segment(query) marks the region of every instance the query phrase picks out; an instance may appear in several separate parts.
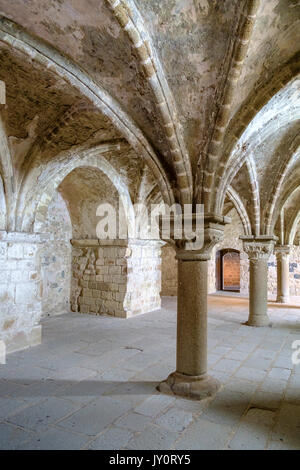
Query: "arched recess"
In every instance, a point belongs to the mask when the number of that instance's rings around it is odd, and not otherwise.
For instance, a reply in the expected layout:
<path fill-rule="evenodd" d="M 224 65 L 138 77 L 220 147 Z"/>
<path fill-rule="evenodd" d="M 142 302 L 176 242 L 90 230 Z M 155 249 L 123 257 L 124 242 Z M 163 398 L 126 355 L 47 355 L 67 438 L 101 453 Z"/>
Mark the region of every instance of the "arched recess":
<path fill-rule="evenodd" d="M 134 221 L 134 213 L 131 199 L 127 186 L 120 175 L 112 165 L 100 154 L 103 150 L 103 146 L 83 151 L 73 156 L 71 160 L 56 162 L 51 162 L 40 178 L 41 182 L 38 187 L 32 187 L 26 196 L 22 220 L 22 230 L 38 232 L 42 231 L 43 225 L 46 215 L 48 205 L 58 187 L 67 175 L 77 168 L 84 167 L 95 167 L 106 175 L 117 189 L 125 211 L 129 227 L 133 227 Z"/>
<path fill-rule="evenodd" d="M 49 239 L 41 251 L 41 271 L 43 282 L 42 311 L 43 315 L 49 315 L 63 313 L 71 308 L 76 311 L 80 309 L 79 300 L 83 292 L 82 282 L 85 270 L 89 271 L 88 264 L 92 264 L 94 271 L 99 257 L 99 246 L 92 247 L 96 241 L 96 230 L 92 230 L 97 224 L 96 207 L 102 202 L 106 202 L 104 190 L 100 192 L 96 192 L 104 186 L 108 199 L 115 193 L 113 205 L 117 209 L 119 199 L 125 212 L 128 226 L 133 226 L 134 220 L 133 206 L 127 186 L 118 172 L 100 153 L 104 146 L 75 154 L 71 160 L 67 159 L 56 162 L 52 161 L 40 176 L 40 183 L 29 191 L 26 198 L 23 222 L 21 229 L 26 232 L 43 233 L 47 231 Z M 83 236 L 89 239 L 80 241 L 81 246 L 71 246 L 70 242 L 73 237 L 78 238 L 78 226 L 87 231 Z M 88 186 L 86 181 L 79 182 L 83 175 L 92 175 L 92 180 L 88 179 L 90 186 L 87 193 L 80 192 L 80 188 Z M 116 255 L 112 257 L 115 262 L 120 261 L 118 254 L 126 247 L 115 247 Z M 99 287 L 101 283 L 97 283 L 99 290 L 99 302 L 102 294 L 108 296 L 108 292 Z M 72 181 L 68 183 L 69 193 L 63 191 L 65 185 L 70 177 Z M 92 213 L 87 213 L 85 207 L 92 206 Z M 105 245 L 102 249 L 108 252 L 110 248 Z M 71 184 L 75 177 L 78 186 Z M 84 269 L 80 272 L 81 265 L 84 264 Z M 98 179 L 98 187 L 94 187 Z M 112 313 L 106 309 L 105 313 Z M 107 186 L 108 182 L 112 190 Z"/>
<path fill-rule="evenodd" d="M 138 240 L 129 238 L 101 240 L 97 238 L 96 223 L 97 208 L 100 203 L 110 203 L 116 211 L 121 205 L 124 211 L 130 237 L 130 227 L 134 229 L 134 210 L 127 185 L 116 169 L 99 153 L 99 149 L 95 148 L 75 155 L 71 160 L 66 159 L 56 163 L 52 161 L 40 176 L 40 183 L 37 188 L 32 188 L 26 198 L 27 203 L 23 215 L 22 230 L 37 232 L 44 231 L 48 208 L 56 193 L 58 186 L 66 201 L 71 218 L 73 231 L 72 245 L 71 294 L 71 309 L 82 313 L 107 314 L 122 317 L 126 317 L 160 308 L 160 249 L 161 245 L 160 241 Z M 98 172 L 105 180 L 99 181 Z M 90 213 L 94 221 L 89 222 Z M 90 212 L 85 210 L 89 207 Z"/>
<path fill-rule="evenodd" d="M 151 146 L 141 131 L 130 117 L 126 114 L 117 101 L 108 94 L 99 84 L 94 82 L 85 72 L 69 59 L 67 59 L 56 50 L 49 45 L 44 43 L 36 38 L 32 37 L 23 31 L 13 23 L 2 17 L 0 20 L 0 40 L 28 56 L 33 60 L 41 64 L 50 69 L 60 77 L 76 89 L 106 116 L 110 119 L 112 123 L 130 144 L 137 154 L 143 158 L 150 168 L 155 177 L 165 202 L 169 204 L 173 204 L 175 199 L 168 176 L 161 162 Z"/>

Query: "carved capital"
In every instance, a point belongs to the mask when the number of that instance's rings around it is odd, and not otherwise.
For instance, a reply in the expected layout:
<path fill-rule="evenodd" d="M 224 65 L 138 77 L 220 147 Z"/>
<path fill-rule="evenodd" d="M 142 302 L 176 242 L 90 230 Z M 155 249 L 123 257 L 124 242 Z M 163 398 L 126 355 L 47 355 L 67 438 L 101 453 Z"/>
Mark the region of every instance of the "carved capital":
<path fill-rule="evenodd" d="M 187 239 L 184 227 L 177 221 L 181 221 L 173 216 L 164 216 L 159 218 L 160 234 L 163 240 L 171 242 L 175 247 L 177 254 L 177 259 L 184 260 L 206 260 L 210 259 L 213 247 L 223 239 L 224 227 L 225 224 L 230 223 L 231 218 L 207 214 L 204 216 L 195 213 L 185 216 L 185 221 L 189 221 L 189 231 L 190 229 L 194 237 Z M 163 221 L 168 228 L 168 230 L 163 230 Z"/>
<path fill-rule="evenodd" d="M 181 260 L 192 261 L 194 260 L 205 261 L 210 259 L 212 251 L 215 245 L 219 243 L 223 240 L 224 232 L 224 226 L 220 224 L 209 224 L 209 226 L 204 227 L 203 232 L 203 236 L 201 246 L 199 246 L 195 249 L 189 249 L 190 244 L 186 242 L 184 248 L 177 244 L 177 251 L 176 258 Z"/>
<path fill-rule="evenodd" d="M 243 244 L 244 251 L 246 252 L 250 260 L 261 260 L 263 259 L 268 260 L 274 249 L 275 242 L 274 240 L 266 241 L 259 240 L 259 241 L 254 240 L 252 241 L 245 240 Z"/>
<path fill-rule="evenodd" d="M 278 261 L 279 260 L 288 260 L 290 252 L 290 246 L 288 245 L 276 245 L 275 248 L 275 253 Z"/>

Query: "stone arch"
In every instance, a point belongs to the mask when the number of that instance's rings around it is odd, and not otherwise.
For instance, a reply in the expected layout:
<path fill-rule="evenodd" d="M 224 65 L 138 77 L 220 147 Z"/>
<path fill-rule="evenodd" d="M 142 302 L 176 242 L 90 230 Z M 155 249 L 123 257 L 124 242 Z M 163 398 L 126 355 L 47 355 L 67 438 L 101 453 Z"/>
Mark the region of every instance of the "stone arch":
<path fill-rule="evenodd" d="M 54 167 L 54 171 L 48 171 L 48 177 L 40 177 L 43 182 L 38 188 L 33 188 L 29 197 L 30 202 L 26 207 L 23 218 L 22 225 L 22 230 L 28 230 L 32 229 L 35 233 L 42 231 L 43 224 L 45 220 L 47 212 L 47 208 L 57 188 L 67 175 L 77 168 L 84 167 L 95 167 L 105 174 L 109 179 L 118 192 L 124 208 L 129 228 L 134 226 L 134 215 L 132 203 L 128 188 L 122 178 L 116 170 L 103 156 L 99 156 L 99 148 L 95 148 L 90 150 L 79 153 L 70 161 L 66 164 L 60 163 L 59 167 Z"/>
<path fill-rule="evenodd" d="M 287 234 L 287 239 L 288 245 L 294 245 L 295 238 L 297 230 L 297 228 L 300 222 L 300 212 L 299 210 L 297 214 L 295 217 L 290 226 L 290 229 Z"/>
<path fill-rule="evenodd" d="M 224 196 L 227 187 L 231 182 L 238 170 L 247 160 L 258 143 L 270 137 L 274 130 L 300 118 L 300 107 L 291 103 L 290 98 L 294 91 L 296 94 L 298 89 L 299 69 L 296 73 L 293 69 L 293 75 L 288 75 L 289 79 L 284 82 L 284 86 L 280 83 L 279 92 L 276 88 L 276 94 L 273 89 L 271 94 L 267 94 L 255 112 L 252 110 L 246 120 L 246 124 L 239 122 L 238 130 L 232 132 L 228 129 L 224 142 L 224 153 L 219 172 L 216 178 L 217 183 L 214 190 L 214 194 L 212 202 L 214 210 L 218 211 L 220 207 L 220 202 Z M 290 112 L 292 107 L 293 113 Z M 259 95 L 261 100 L 263 98 Z"/>
<path fill-rule="evenodd" d="M 253 230 L 255 233 L 259 233 L 260 221 L 260 207 L 259 188 L 256 167 L 254 159 L 250 156 L 246 159 L 246 166 L 252 195 L 253 211 L 254 218 L 253 223 Z M 222 209 L 224 204 L 226 193 L 230 184 L 233 180 L 235 176 L 241 168 L 244 165 L 245 161 L 240 160 L 233 166 L 226 182 L 225 180 L 224 182 L 222 190 L 219 194 L 217 210 L 217 213 L 222 213 Z"/>
<path fill-rule="evenodd" d="M 13 169 L 11 156 L 8 143 L 6 134 L 1 116 L 0 117 L 0 143 L 1 141 L 0 150 L 0 173 L 1 177 L 0 190 L 0 228 L 9 230 L 12 226 L 12 207 L 14 199 L 13 197 L 13 188 L 12 184 L 13 178 Z"/>
<path fill-rule="evenodd" d="M 1 175 L 0 176 L 0 230 L 5 230 L 7 226 L 6 225 L 6 221 L 7 215 L 6 206 L 5 193 L 4 189 L 3 182 Z"/>
<path fill-rule="evenodd" d="M 270 231 L 274 230 L 275 225 L 282 210 L 287 202 L 292 199 L 294 193 L 299 190 L 300 182 L 299 176 L 290 187 L 281 193 L 281 198 L 280 196 L 277 198 L 275 206 L 272 215 L 272 217 L 270 225 Z"/>
<path fill-rule="evenodd" d="M 227 126 L 223 141 L 223 151 L 220 163 L 220 169 L 217 173 L 216 182 L 221 181 L 223 169 L 226 168 L 228 161 L 236 145 L 249 125 L 254 120 L 256 116 L 272 98 L 297 77 L 300 71 L 300 55 L 298 51 L 291 59 L 272 76 L 271 80 L 264 82 L 254 90 L 239 108 Z"/>
<path fill-rule="evenodd" d="M 168 177 L 158 157 L 140 129 L 136 125 L 132 119 L 126 114 L 117 101 L 110 96 L 100 85 L 95 83 L 85 72 L 69 59 L 67 59 L 56 50 L 50 46 L 20 30 L 14 23 L 2 17 L 0 20 L 0 41 L 5 43 L 23 53 L 53 71 L 61 78 L 66 81 L 96 106 L 106 116 L 110 119 L 112 123 L 126 139 L 137 153 L 141 155 L 149 166 L 154 174 L 163 196 L 166 203 L 172 204 L 175 199 Z"/>
<path fill-rule="evenodd" d="M 171 149 L 171 154 L 173 158 L 178 187 L 181 194 L 181 203 L 191 203 L 192 199 L 193 186 L 193 182 L 190 162 L 180 127 L 176 118 L 177 114 L 176 107 L 167 82 L 164 75 L 162 67 L 156 54 L 141 15 L 138 9 L 132 0 L 106 0 L 119 23 L 122 28 L 127 34 L 138 55 L 142 67 L 155 97 L 156 105 L 159 110 L 165 133 Z"/>
<path fill-rule="evenodd" d="M 251 232 L 252 233 L 250 220 L 245 207 L 241 199 L 236 191 L 230 186 L 227 191 L 227 195 L 231 202 L 232 202 L 238 213 L 242 222 L 244 229 L 244 234 L 247 235 L 251 235 Z"/>
<path fill-rule="evenodd" d="M 282 168 L 276 179 L 274 186 L 274 191 L 270 194 L 270 198 L 269 202 L 266 206 L 264 213 L 263 221 L 264 225 L 264 231 L 267 235 L 271 234 L 272 228 L 272 221 L 276 205 L 280 197 L 280 193 L 286 176 L 289 170 L 298 158 L 299 154 L 299 148 L 300 134 L 293 143 L 291 150 L 292 156 L 288 155 L 287 159 L 283 163 Z"/>

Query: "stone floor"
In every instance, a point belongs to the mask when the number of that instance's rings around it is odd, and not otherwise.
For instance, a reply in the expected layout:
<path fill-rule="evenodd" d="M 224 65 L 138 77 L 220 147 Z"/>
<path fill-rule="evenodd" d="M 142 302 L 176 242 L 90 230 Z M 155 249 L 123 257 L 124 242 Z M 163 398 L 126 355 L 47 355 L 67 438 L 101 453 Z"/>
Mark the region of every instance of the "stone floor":
<path fill-rule="evenodd" d="M 162 310 L 127 320 L 72 314 L 49 318 L 43 321 L 43 345 L 9 356 L 7 364 L 0 367 L 0 449 L 260 449 L 300 449 L 300 365 L 293 366 L 291 358 L 293 351 L 291 344 L 300 338 L 300 309 L 276 307 L 268 309 L 274 327 L 257 329 L 242 325 L 247 318 L 247 301 L 241 298 L 209 297 L 209 366 L 211 374 L 219 378 L 224 385 L 215 398 L 199 402 L 161 395 L 155 389 L 158 382 L 174 370 L 175 354 L 176 298 L 164 298 Z"/>

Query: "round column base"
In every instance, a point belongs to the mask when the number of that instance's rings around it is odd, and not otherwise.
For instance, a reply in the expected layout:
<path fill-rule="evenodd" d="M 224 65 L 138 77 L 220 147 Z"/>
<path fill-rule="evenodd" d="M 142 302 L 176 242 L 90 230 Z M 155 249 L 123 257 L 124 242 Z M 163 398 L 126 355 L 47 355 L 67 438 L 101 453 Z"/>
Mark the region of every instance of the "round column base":
<path fill-rule="evenodd" d="M 221 386 L 220 382 L 216 379 L 206 374 L 198 376 L 190 376 L 186 375 L 176 372 L 172 373 L 169 376 L 165 381 L 161 382 L 157 388 L 160 392 L 168 394 L 181 396 L 187 398 L 191 398 L 197 400 L 201 400 L 210 397 L 214 396 Z"/>
<path fill-rule="evenodd" d="M 277 298 L 276 302 L 279 303 L 285 304 L 289 303 L 289 297 L 281 296 Z"/>
<path fill-rule="evenodd" d="M 255 316 L 253 317 L 248 319 L 248 320 L 245 324 L 245 325 L 253 327 L 262 327 L 271 326 L 271 324 L 270 320 L 268 316 Z"/>

